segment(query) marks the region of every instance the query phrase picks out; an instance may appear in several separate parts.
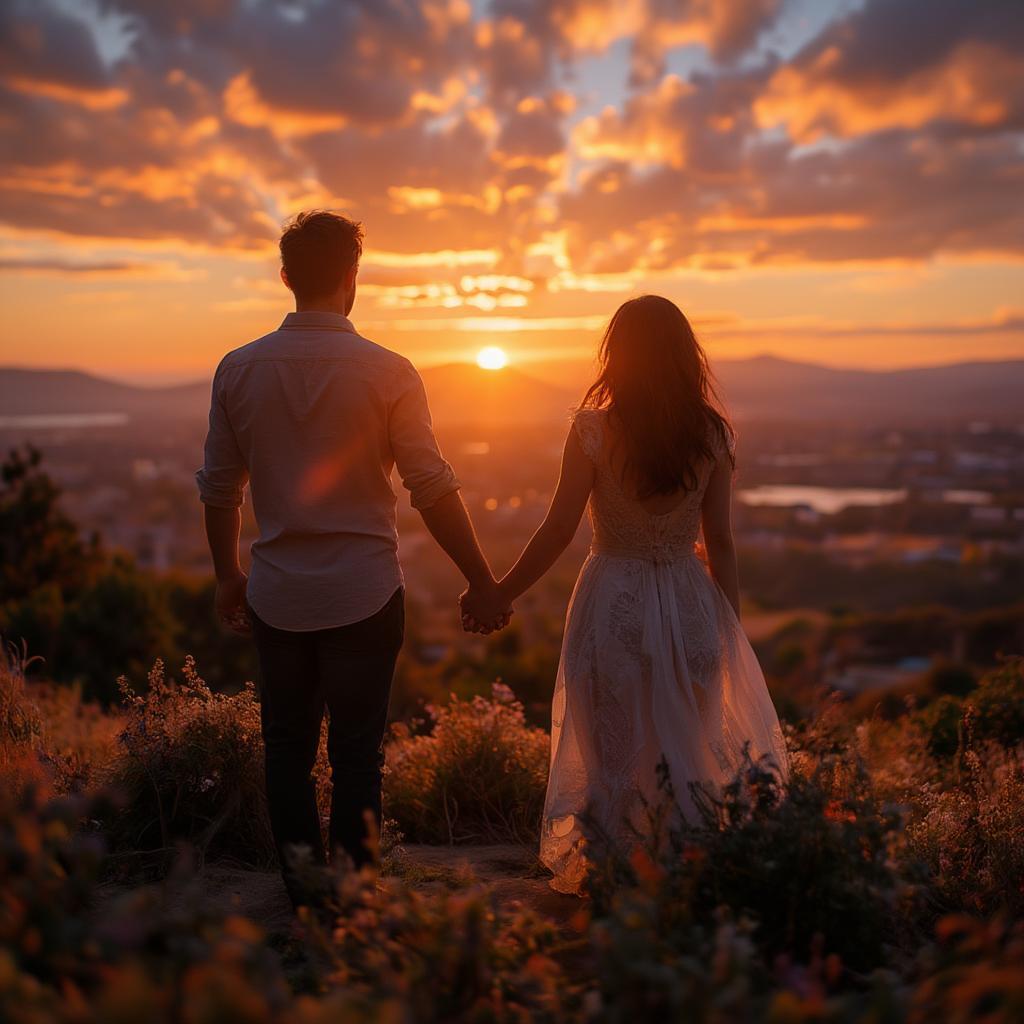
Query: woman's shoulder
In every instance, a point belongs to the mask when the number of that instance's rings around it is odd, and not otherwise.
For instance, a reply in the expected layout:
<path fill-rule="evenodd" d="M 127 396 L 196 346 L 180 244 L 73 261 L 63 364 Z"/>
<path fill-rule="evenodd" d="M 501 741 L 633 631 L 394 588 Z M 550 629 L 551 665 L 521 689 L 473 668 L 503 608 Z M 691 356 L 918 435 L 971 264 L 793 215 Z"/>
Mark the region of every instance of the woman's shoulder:
<path fill-rule="evenodd" d="M 572 428 L 575 432 L 584 451 L 592 460 L 596 460 L 600 453 L 602 446 L 604 424 L 606 409 L 589 407 L 580 407 L 572 414 Z"/>
<path fill-rule="evenodd" d="M 733 428 L 727 421 L 718 419 L 709 419 L 707 424 L 708 442 L 716 458 L 728 457 L 734 459 L 736 448 L 736 434 Z"/>

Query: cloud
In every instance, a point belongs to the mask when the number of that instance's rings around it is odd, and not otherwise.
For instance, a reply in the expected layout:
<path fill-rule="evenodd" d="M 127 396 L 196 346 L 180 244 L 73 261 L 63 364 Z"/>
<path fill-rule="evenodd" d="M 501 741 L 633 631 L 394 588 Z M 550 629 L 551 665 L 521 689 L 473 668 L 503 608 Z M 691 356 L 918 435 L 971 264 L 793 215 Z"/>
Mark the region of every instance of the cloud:
<path fill-rule="evenodd" d="M 491 98 L 499 106 L 514 106 L 522 98 L 549 90 L 557 67 L 574 64 L 582 54 L 602 52 L 619 39 L 631 39 L 630 78 L 633 85 L 648 85 L 663 76 L 666 51 L 687 43 L 702 43 L 715 61 L 729 63 L 746 53 L 775 22 L 783 6 L 781 0 L 493 0 L 490 19 L 478 27 L 477 38 L 485 66 Z"/>
<path fill-rule="evenodd" d="M 92 34 L 84 22 L 63 11 L 23 0 L 8 0 L 0 9 L 0 78 L 21 83 L 25 89 L 50 87 L 64 90 L 69 94 L 79 91 L 86 94 L 104 93 L 111 85 L 107 70 L 100 57 Z"/>
<path fill-rule="evenodd" d="M 201 271 L 183 269 L 176 264 L 163 262 L 146 262 L 130 260 L 113 260 L 88 262 L 57 258 L 0 257 L 0 273 L 10 273 L 37 276 L 55 276 L 82 279 L 105 278 L 156 278 L 182 281 L 191 280 L 203 275 Z"/>
<path fill-rule="evenodd" d="M 1024 25 L 1016 5 L 982 3 L 972 19 L 972 5 L 957 5 L 956 29 L 917 22 L 922 37 L 902 62 L 904 4 L 869 3 L 863 10 L 829 26 L 788 63 L 769 57 L 742 70 L 672 76 L 575 126 L 574 149 L 590 163 L 560 202 L 559 217 L 567 231 L 566 251 L 576 272 L 620 272 L 678 267 L 713 269 L 783 263 L 926 260 L 942 253 L 1020 257 L 1024 240 L 1024 209 L 1016 198 L 1024 186 L 1015 91 L 1024 77 L 1019 61 L 1011 71 L 1005 57 Z M 797 82 L 790 93 L 795 113 L 787 114 L 788 134 L 765 130 L 765 111 L 779 102 L 779 82 Z M 920 95 L 930 106 L 913 107 L 908 98 L 920 85 L 914 75 L 929 75 L 936 81 Z M 1002 57 L 964 64 L 971 47 L 994 46 Z M 842 136 L 806 145 L 827 127 Z M 826 86 L 845 100 L 817 103 Z M 959 108 L 948 90 L 961 91 L 966 98 Z"/>
<path fill-rule="evenodd" d="M 981 132 L 1024 127 L 1024 66 L 1019 58 L 1024 44 L 1024 9 L 1012 0 L 900 0 L 870 0 L 862 9 L 828 25 L 787 64 L 778 68 L 756 108 L 762 126 L 784 125 L 794 140 L 811 141 L 825 134 L 846 137 L 888 129 L 914 129 L 936 122 L 952 122 Z"/>
<path fill-rule="evenodd" d="M 267 0 L 105 0 L 95 9 L 55 0 L 10 0 L 0 11 L 0 217 L 11 231 L 189 247 L 270 258 L 281 220 L 301 207 L 340 207 L 366 222 L 369 248 L 393 262 L 364 261 L 364 281 L 390 302 L 534 302 L 537 292 L 459 289 L 461 273 L 547 278 L 548 291 L 625 290 L 642 275 L 682 267 L 713 269 L 781 264 L 929 259 L 939 253 L 1020 255 L 1024 233 L 1020 133 L 1024 128 L 1024 66 L 1014 57 L 1024 43 L 1020 6 L 1006 0 L 869 2 L 829 22 L 787 61 L 766 51 L 761 40 L 780 20 L 781 0 L 495 0 L 485 7 L 462 0 L 360 0 L 278 3 Z M 590 117 L 578 112 L 594 98 L 572 75 L 587 57 L 620 44 L 608 58 L 623 74 L 617 102 Z M 688 75 L 663 74 L 670 50 L 695 43 L 710 58 Z M 415 262 L 440 252 L 464 254 L 467 270 Z M 539 260 L 537 247 L 558 233 L 558 262 Z M 109 21 L 122 33 L 112 50 Z"/>

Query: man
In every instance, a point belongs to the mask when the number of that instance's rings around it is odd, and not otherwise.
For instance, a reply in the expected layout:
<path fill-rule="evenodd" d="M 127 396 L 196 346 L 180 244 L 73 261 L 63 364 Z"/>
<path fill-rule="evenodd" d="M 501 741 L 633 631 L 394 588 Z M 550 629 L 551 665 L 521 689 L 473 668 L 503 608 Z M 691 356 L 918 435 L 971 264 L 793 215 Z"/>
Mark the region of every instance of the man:
<path fill-rule="evenodd" d="M 331 211 L 298 214 L 280 237 L 281 279 L 294 294 L 295 308 L 277 330 L 226 355 L 215 372 L 204 467 L 196 473 L 217 580 L 216 613 L 228 628 L 253 634 L 257 648 L 267 795 L 274 838 L 293 902 L 301 898 L 290 870 L 290 846 L 306 844 L 319 862 L 326 860 L 311 777 L 325 706 L 329 711 L 328 752 L 334 776 L 329 841 L 361 866 L 369 859 L 367 812 L 380 824 L 382 744 L 394 667 L 404 631 L 403 580 L 397 555 L 396 498 L 389 478 L 395 465 L 429 531 L 468 580 L 462 607 L 478 621 L 498 629 L 508 621 L 489 566 L 480 549 L 453 471 L 437 449 L 421 378 L 408 360 L 359 336 L 348 316 L 353 306 L 363 235 L 361 225 Z M 260 538 L 252 545 L 251 576 L 247 579 L 239 564 L 240 505 L 248 482 Z"/>

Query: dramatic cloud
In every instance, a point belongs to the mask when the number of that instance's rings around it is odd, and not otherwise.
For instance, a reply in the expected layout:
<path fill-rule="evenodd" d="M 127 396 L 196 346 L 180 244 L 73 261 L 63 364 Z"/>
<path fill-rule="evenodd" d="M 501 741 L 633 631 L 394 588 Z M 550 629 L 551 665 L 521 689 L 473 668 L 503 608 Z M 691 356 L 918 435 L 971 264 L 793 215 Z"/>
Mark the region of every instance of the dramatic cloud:
<path fill-rule="evenodd" d="M 631 82 L 643 85 L 657 80 L 664 71 L 664 56 L 670 49 L 688 43 L 703 43 L 716 61 L 730 62 L 746 52 L 777 19 L 783 0 L 493 0 L 489 18 L 476 31 L 488 76 L 491 96 L 498 104 L 517 103 L 521 98 L 550 88 L 557 64 L 570 64 L 582 53 L 602 52 L 619 39 L 631 39 Z"/>
<path fill-rule="evenodd" d="M 948 122 L 984 132 L 1024 128 L 1024 8 L 1014 0 L 869 0 L 864 8 L 828 26 L 775 74 L 755 107 L 763 125 L 783 124 L 794 138 L 805 142 L 827 134 L 847 137 L 887 129 L 915 129 L 934 122 Z"/>
<path fill-rule="evenodd" d="M 0 220 L 21 236 L 144 243 L 271 259 L 280 220 L 304 206 L 342 207 L 366 223 L 370 248 L 393 262 L 366 263 L 367 283 L 380 306 L 531 306 L 556 293 L 627 289 L 644 274 L 684 267 L 711 270 L 779 264 L 928 260 L 941 253 L 1021 256 L 1024 6 L 1007 0 L 869 0 L 776 52 L 779 32 L 794 32 L 783 0 L 430 0 L 183 0 L 173 4 L 149 0 L 9 0 L 0 12 Z M 414 258 L 437 252 L 488 254 L 486 265 L 451 262 L 443 272 Z M 593 58 L 616 70 L 611 82 L 586 76 Z"/>
<path fill-rule="evenodd" d="M 581 122 L 575 129 L 575 150 L 593 163 L 560 206 L 574 267 L 615 271 L 683 265 L 708 269 L 790 262 L 927 259 L 939 253 L 1000 253 L 1019 257 L 1024 247 L 1024 209 L 1014 197 L 1024 188 L 1024 167 L 1020 159 L 1024 121 L 1024 68 L 1018 57 L 1024 37 L 1024 7 L 1002 1 L 971 3 L 875 2 L 824 29 L 785 63 L 769 57 L 749 71 L 664 77 L 656 86 Z M 787 135 L 764 130 L 782 126 Z"/>

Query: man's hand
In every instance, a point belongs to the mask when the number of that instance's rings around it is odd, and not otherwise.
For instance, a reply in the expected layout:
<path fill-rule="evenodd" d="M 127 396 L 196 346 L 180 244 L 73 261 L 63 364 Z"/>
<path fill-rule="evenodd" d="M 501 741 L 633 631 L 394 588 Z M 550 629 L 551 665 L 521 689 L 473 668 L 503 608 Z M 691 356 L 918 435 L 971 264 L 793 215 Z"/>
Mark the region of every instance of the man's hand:
<path fill-rule="evenodd" d="M 508 626 L 512 613 L 509 602 L 504 598 L 497 584 L 484 588 L 469 588 L 460 596 L 459 603 L 462 615 L 463 628 L 468 632 L 478 632 L 485 635 Z"/>
<path fill-rule="evenodd" d="M 215 597 L 215 609 L 219 620 L 224 627 L 239 635 L 250 635 L 252 628 L 247 609 L 246 596 L 247 575 L 239 570 L 237 574 L 222 580 L 218 580 Z"/>

